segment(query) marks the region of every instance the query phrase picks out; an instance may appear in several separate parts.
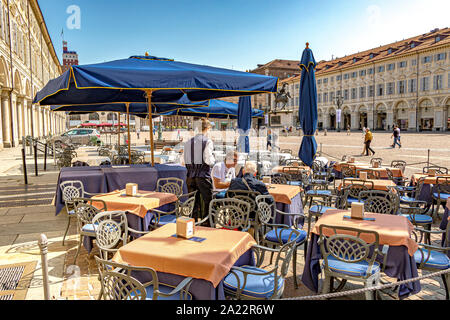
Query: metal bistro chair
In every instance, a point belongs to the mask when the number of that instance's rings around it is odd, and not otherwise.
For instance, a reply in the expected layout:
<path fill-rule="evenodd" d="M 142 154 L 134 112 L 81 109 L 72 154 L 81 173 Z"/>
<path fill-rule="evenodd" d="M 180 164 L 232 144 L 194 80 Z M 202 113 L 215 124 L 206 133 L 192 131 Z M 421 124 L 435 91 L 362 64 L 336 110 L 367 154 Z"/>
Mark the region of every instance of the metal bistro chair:
<path fill-rule="evenodd" d="M 406 161 L 402 160 L 395 160 L 391 161 L 390 167 L 395 168 L 400 168 L 404 174 L 404 172 L 407 164 Z"/>
<path fill-rule="evenodd" d="M 387 175 L 389 180 L 393 181 L 396 185 L 402 186 L 406 186 L 407 182 L 408 182 L 408 178 L 404 177 L 395 177 L 393 173 L 389 168 L 385 168 Z M 408 188 L 411 190 L 415 188 L 411 187 L 405 187 Z"/>
<path fill-rule="evenodd" d="M 156 209 L 151 209 L 151 213 L 154 214 L 149 226 L 153 229 L 156 229 L 160 227 L 169 223 L 176 223 L 177 218 L 182 217 L 192 217 L 195 203 L 196 191 L 190 193 L 181 195 L 178 200 L 175 204 L 175 208 L 170 211 L 163 211 Z"/>
<path fill-rule="evenodd" d="M 419 243 L 419 249 L 414 253 L 414 258 L 418 269 L 433 271 L 440 271 L 450 269 L 450 260 L 449 256 L 450 246 L 450 223 L 448 223 L 446 230 L 431 231 L 420 228 L 415 228 L 413 234 L 415 238 L 415 241 Z M 429 239 L 431 234 L 442 234 L 445 238 L 441 246 L 432 245 L 430 244 L 420 243 L 424 239 Z M 442 280 L 446 294 L 446 300 L 450 300 L 450 273 L 440 275 Z M 416 234 L 420 232 L 420 236 Z"/>
<path fill-rule="evenodd" d="M 448 168 L 439 166 L 425 166 L 423 169 L 423 173 L 426 174 L 428 174 L 430 169 L 436 170 L 435 171 L 435 173 L 438 174 L 448 174 Z"/>
<path fill-rule="evenodd" d="M 262 194 L 259 194 L 261 193 L 257 191 L 243 190 L 227 190 L 225 198 L 231 198 L 245 201 L 249 203 L 250 205 L 250 209 L 249 220 L 252 227 L 255 227 L 256 221 L 257 210 L 256 197 Z"/>
<path fill-rule="evenodd" d="M 356 178 L 356 166 L 351 164 L 341 164 L 341 169 L 342 177 L 343 179 L 348 178 Z"/>
<path fill-rule="evenodd" d="M 347 197 L 346 201 L 347 209 L 351 206 L 351 203 L 360 201 L 360 195 L 359 197 L 360 192 L 372 190 L 374 188 L 374 184 L 372 181 L 368 181 L 357 179 L 344 179 L 342 183 L 342 186 L 341 190 L 348 190 L 348 192 L 346 192 Z"/>
<path fill-rule="evenodd" d="M 277 249 L 270 248 L 259 245 L 252 246 L 252 251 L 256 257 L 256 266 L 250 266 L 247 265 L 239 267 L 232 266 L 229 274 L 223 279 L 225 294 L 233 299 L 263 300 L 277 299 L 283 296 L 285 285 L 285 279 L 289 269 L 289 265 L 296 249 L 298 240 L 301 236 L 300 232 L 294 229 L 288 229 L 289 234 L 285 238 L 289 241 Z M 270 265 L 270 269 L 266 270 L 261 267 L 264 262 L 266 252 L 275 253 L 276 257 L 275 263 Z"/>
<path fill-rule="evenodd" d="M 83 236 L 94 237 L 96 236 L 93 220 L 96 215 L 107 210 L 106 203 L 102 200 L 96 199 L 78 198 L 74 199 L 75 211 L 77 218 L 77 228 L 79 236 L 77 251 L 74 260 L 74 264 L 76 264 L 77 257 L 78 257 L 83 240 Z M 95 202 L 98 206 L 93 206 Z"/>
<path fill-rule="evenodd" d="M 438 216 L 439 208 L 443 203 L 444 207 L 447 201 L 450 196 L 450 177 L 437 177 L 436 184 L 436 188 L 435 192 L 432 192 L 432 197 L 433 201 L 432 206 L 433 217 L 437 218 Z M 434 210 L 434 207 L 436 203 L 436 210 Z"/>
<path fill-rule="evenodd" d="M 101 281 L 102 295 L 105 300 L 155 300 L 159 299 L 164 300 L 192 300 L 192 296 L 189 292 L 190 286 L 194 278 L 189 277 L 180 282 L 176 288 L 159 283 L 157 272 L 153 269 L 148 267 L 134 267 L 124 264 L 108 261 L 95 257 L 98 267 Z M 151 274 L 152 281 L 146 283 L 142 283 L 135 278 L 131 276 L 131 272 L 147 272 Z"/>
<path fill-rule="evenodd" d="M 64 245 L 65 239 L 67 235 L 70 225 L 71 221 L 71 217 L 73 217 L 76 215 L 75 210 L 74 199 L 79 198 L 84 198 L 87 196 L 92 196 L 96 194 L 90 193 L 85 191 L 84 186 L 82 182 L 78 180 L 73 180 L 71 181 L 65 181 L 60 183 L 60 187 L 62 195 L 62 199 L 65 204 L 65 206 L 68 216 L 68 221 L 66 229 L 63 238 L 62 245 Z"/>
<path fill-rule="evenodd" d="M 274 184 L 288 184 L 288 182 L 290 178 L 290 176 L 286 174 L 280 173 L 279 174 L 275 174 L 271 176 L 271 183 Z"/>
<path fill-rule="evenodd" d="M 214 199 L 210 202 L 208 219 L 209 217 L 210 226 L 213 228 L 220 228 L 224 229 L 237 230 L 247 232 L 251 226 L 249 219 L 250 209 L 250 205 L 248 202 L 241 200 L 229 198 L 222 199 Z M 195 225 L 201 224 L 200 222 Z"/>
<path fill-rule="evenodd" d="M 341 283 L 336 291 L 343 288 L 347 280 L 360 282 L 364 283 L 365 288 L 379 285 L 381 270 L 381 264 L 375 261 L 376 257 L 382 253 L 379 249 L 379 234 L 373 231 L 369 231 L 353 228 L 324 225 L 319 225 L 319 244 L 323 260 L 322 269 L 324 276 L 322 294 L 328 293 L 333 291 L 334 278 L 342 278 Z M 365 295 L 368 300 L 377 299 L 377 292 L 366 291 Z M 324 234 L 325 229 L 330 230 L 330 233 Z"/>
<path fill-rule="evenodd" d="M 258 244 L 271 247 L 282 246 L 291 240 L 292 234 L 292 230 L 294 229 L 299 232 L 300 235 L 297 239 L 294 252 L 293 261 L 294 287 L 298 288 L 296 264 L 297 264 L 297 248 L 303 244 L 306 244 L 307 232 L 302 229 L 304 222 L 304 215 L 299 213 L 286 213 L 275 208 L 276 207 L 274 198 L 270 195 L 261 195 L 256 198 L 256 202 L 258 207 L 257 226 L 255 233 L 255 237 Z M 281 224 L 275 224 L 275 219 L 277 214 L 287 216 L 293 216 L 293 229 L 287 225 Z M 273 252 L 270 259 L 272 264 Z M 299 219 L 303 220 L 301 224 L 299 224 Z M 306 245 L 305 246 L 305 253 L 306 251 Z"/>
<path fill-rule="evenodd" d="M 369 191 L 361 191 L 359 194 L 359 202 L 364 203 L 364 211 L 381 214 L 386 214 L 397 215 L 399 208 L 399 200 L 398 196 L 394 193 L 378 190 L 371 190 Z"/>
<path fill-rule="evenodd" d="M 157 180 L 156 191 L 160 192 L 169 193 L 175 194 L 178 198 L 179 197 L 183 194 L 183 190 L 184 182 L 182 179 L 172 177 L 170 178 L 161 178 Z"/>
<path fill-rule="evenodd" d="M 382 163 L 383 159 L 381 158 L 371 158 L 370 163 L 371 166 L 373 167 L 376 162 L 379 164 L 379 167 L 383 166 L 382 165 Z"/>
<path fill-rule="evenodd" d="M 367 179 L 381 179 L 381 175 L 379 171 L 371 169 L 357 169 L 357 173 L 358 177 L 360 177 L 360 173 L 363 172 L 367 172 Z"/>

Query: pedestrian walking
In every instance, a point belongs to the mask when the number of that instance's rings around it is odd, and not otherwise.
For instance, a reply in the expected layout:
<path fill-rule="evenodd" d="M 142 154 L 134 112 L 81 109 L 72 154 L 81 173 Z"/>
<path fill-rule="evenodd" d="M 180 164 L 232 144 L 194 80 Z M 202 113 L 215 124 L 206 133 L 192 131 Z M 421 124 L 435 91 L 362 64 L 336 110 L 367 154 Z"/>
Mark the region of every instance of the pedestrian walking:
<path fill-rule="evenodd" d="M 400 137 L 400 130 L 396 124 L 394 127 L 392 136 L 394 140 L 393 143 L 392 147 L 395 148 L 396 145 L 398 145 L 400 149 L 401 148 Z"/>
<path fill-rule="evenodd" d="M 347 135 L 350 135 L 350 126 L 347 126 Z"/>
<path fill-rule="evenodd" d="M 136 131 L 137 137 L 138 141 L 140 137 L 140 130 L 138 127 Z"/>
<path fill-rule="evenodd" d="M 271 148 L 272 151 L 272 134 L 271 130 L 268 130 L 267 139 L 267 150 L 269 150 L 269 145 Z"/>
<path fill-rule="evenodd" d="M 371 131 L 370 132 L 370 128 L 366 128 L 365 140 L 364 140 L 366 156 L 369 156 L 369 151 L 372 152 L 372 156 L 373 154 L 374 156 L 375 152 L 370 146 L 371 143 L 373 139 L 373 135 Z"/>

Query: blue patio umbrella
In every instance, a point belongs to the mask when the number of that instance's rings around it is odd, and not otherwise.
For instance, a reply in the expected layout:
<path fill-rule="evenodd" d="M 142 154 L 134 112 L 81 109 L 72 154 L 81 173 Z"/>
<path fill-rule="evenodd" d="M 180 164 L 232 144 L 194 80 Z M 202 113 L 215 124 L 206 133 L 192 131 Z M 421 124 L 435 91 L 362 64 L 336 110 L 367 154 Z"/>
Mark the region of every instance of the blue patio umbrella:
<path fill-rule="evenodd" d="M 238 71 L 180 62 L 169 59 L 147 56 L 133 56 L 127 59 L 117 60 L 103 63 L 80 66 L 73 66 L 58 78 L 49 81 L 45 87 L 36 94 L 33 102 L 42 105 L 79 105 L 124 102 L 122 103 L 146 102 L 150 105 L 154 102 L 171 102 L 182 98 L 185 93 L 190 101 L 200 101 L 231 96 L 243 96 L 262 93 L 274 93 L 277 89 L 278 78 Z M 150 139 L 152 144 L 153 138 L 152 121 L 150 121 Z M 151 116 L 151 108 L 148 108 L 150 120 Z M 153 147 L 152 150 L 152 164 L 153 162 Z"/>
<path fill-rule="evenodd" d="M 239 135 L 238 144 L 238 151 L 241 152 L 249 153 L 250 151 L 249 137 L 248 137 L 251 126 L 252 111 L 251 104 L 251 96 L 246 96 L 244 97 L 240 97 L 239 101 L 238 110 L 238 131 Z"/>
<path fill-rule="evenodd" d="M 317 128 L 318 111 L 317 110 L 317 93 L 315 75 L 316 62 L 311 49 L 309 49 L 309 45 L 307 42 L 306 48 L 303 52 L 300 64 L 301 71 L 300 88 L 300 95 L 299 118 L 304 134 L 301 146 L 299 152 L 299 158 L 307 165 L 311 167 L 316 156 L 317 144 L 314 135 Z"/>

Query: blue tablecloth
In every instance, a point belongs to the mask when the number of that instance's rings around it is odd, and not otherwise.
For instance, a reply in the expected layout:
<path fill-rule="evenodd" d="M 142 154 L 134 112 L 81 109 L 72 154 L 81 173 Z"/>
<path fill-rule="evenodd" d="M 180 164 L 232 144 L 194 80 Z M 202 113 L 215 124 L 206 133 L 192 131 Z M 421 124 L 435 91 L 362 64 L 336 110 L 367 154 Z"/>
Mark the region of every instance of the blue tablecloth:
<path fill-rule="evenodd" d="M 57 216 L 65 205 L 62 199 L 62 193 L 59 186 L 63 181 L 77 180 L 81 181 L 86 191 L 90 193 L 106 193 L 114 191 L 118 189 L 124 189 L 127 183 L 133 182 L 138 184 L 140 190 L 149 191 L 155 191 L 157 179 L 171 177 L 180 178 L 185 182 L 183 192 L 187 194 L 186 177 L 187 171 L 185 167 L 177 165 L 166 165 L 158 164 L 153 167 L 149 165 L 116 166 L 86 167 L 78 167 L 62 168 L 58 178 L 55 202 L 56 212 Z"/>
<path fill-rule="evenodd" d="M 276 204 L 277 209 L 283 212 L 288 213 L 296 213 L 303 214 L 303 207 L 301 195 L 300 193 L 295 196 L 295 197 L 291 199 L 291 204 L 279 203 L 278 201 Z M 295 217 L 291 216 L 284 216 L 277 214 L 275 217 L 275 224 L 284 224 L 290 226 L 294 225 L 293 224 L 294 220 Z M 299 224 L 303 225 L 304 223 L 304 218 Z"/>
<path fill-rule="evenodd" d="M 387 259 L 384 273 L 390 277 L 398 279 L 399 281 L 414 278 L 418 276 L 417 267 L 414 258 L 408 254 L 407 246 L 390 246 L 387 255 Z M 311 233 L 311 241 L 309 241 L 306 256 L 305 266 L 302 277 L 302 282 L 312 291 L 318 292 L 318 279 L 321 272 L 320 259 L 322 258 L 318 241 L 319 237 L 316 233 Z M 415 294 L 421 291 L 420 281 L 416 281 L 399 286 L 399 298 L 403 299 L 412 294 Z M 381 256 L 376 259 L 380 263 L 384 262 Z"/>

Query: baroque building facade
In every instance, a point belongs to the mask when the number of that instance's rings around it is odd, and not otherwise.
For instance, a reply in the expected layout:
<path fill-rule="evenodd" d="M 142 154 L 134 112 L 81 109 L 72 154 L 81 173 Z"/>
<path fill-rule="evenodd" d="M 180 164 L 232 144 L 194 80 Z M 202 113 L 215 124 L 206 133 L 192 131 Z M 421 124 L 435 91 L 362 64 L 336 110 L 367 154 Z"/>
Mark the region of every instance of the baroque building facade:
<path fill-rule="evenodd" d="M 0 0 L 0 88 L 1 94 L 0 131 L 0 148 L 14 147 L 18 146 L 24 136 L 31 136 L 37 138 L 53 134 L 61 133 L 66 127 L 65 114 L 50 112 L 49 108 L 31 104 L 34 96 L 50 79 L 58 77 L 61 73 L 61 67 L 45 23 L 42 13 L 36 0 Z"/>

